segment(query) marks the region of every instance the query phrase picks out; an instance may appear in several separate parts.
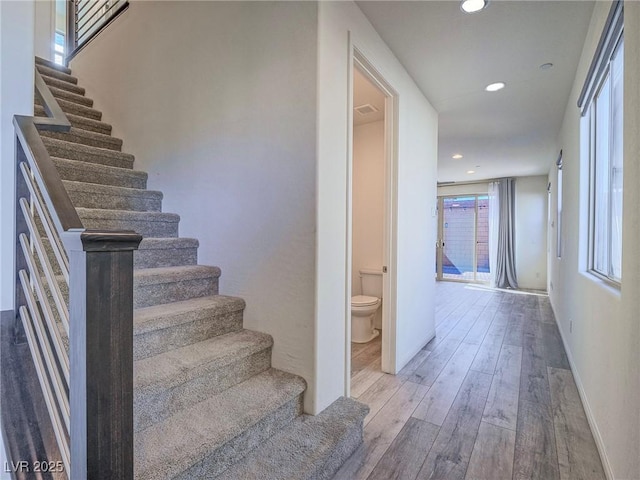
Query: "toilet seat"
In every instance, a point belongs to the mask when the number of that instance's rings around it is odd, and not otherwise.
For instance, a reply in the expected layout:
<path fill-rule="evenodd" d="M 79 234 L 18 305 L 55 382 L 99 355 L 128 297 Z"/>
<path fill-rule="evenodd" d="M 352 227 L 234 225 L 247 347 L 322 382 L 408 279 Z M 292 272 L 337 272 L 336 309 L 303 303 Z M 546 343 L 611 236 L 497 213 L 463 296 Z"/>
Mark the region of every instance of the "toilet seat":
<path fill-rule="evenodd" d="M 376 297 L 369 296 L 363 295 L 357 295 L 352 297 L 351 301 L 351 305 L 355 307 L 359 307 L 370 306 L 374 305 L 380 300 Z"/>

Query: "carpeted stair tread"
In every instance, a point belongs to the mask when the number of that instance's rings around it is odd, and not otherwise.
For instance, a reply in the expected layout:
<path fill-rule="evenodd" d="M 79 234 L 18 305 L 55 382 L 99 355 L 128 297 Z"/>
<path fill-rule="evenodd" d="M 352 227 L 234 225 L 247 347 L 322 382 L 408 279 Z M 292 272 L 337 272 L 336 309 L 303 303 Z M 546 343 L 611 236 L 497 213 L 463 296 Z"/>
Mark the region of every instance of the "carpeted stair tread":
<path fill-rule="evenodd" d="M 95 184 L 98 185 L 109 185 L 141 189 L 146 188 L 148 174 L 143 171 L 134 170 L 127 168 L 123 168 L 76 160 L 55 157 L 51 157 L 60 175 L 63 180 L 75 181 Z"/>
<path fill-rule="evenodd" d="M 42 139 L 51 157 L 55 157 L 88 162 L 123 168 L 133 168 L 134 156 L 126 153 L 92 146 L 85 145 L 49 137 L 43 136 Z"/>
<path fill-rule="evenodd" d="M 135 309 L 134 314 L 134 360 L 142 359 L 220 335 L 240 331 L 242 327 L 245 303 L 241 298 L 216 295 L 212 295 L 167 304 Z"/>
<path fill-rule="evenodd" d="M 136 361 L 134 365 L 134 410 L 136 414 L 134 420 L 135 431 L 143 430 L 167 418 L 178 411 L 189 407 L 238 384 L 270 368 L 271 349 L 273 344 L 271 336 L 246 330 L 241 330 L 194 343 L 144 359 Z"/>
<path fill-rule="evenodd" d="M 134 280 L 137 286 L 159 283 L 176 281 L 183 277 L 196 278 L 204 278 L 212 276 L 220 277 L 221 271 L 219 267 L 202 265 L 197 265 L 193 266 L 184 266 L 144 269 L 134 270 Z"/>
<path fill-rule="evenodd" d="M 197 251 L 199 244 L 197 239 L 181 237 L 161 238 L 144 238 L 140 244 L 139 248 L 134 253 L 134 269 L 153 268 L 167 267 L 197 264 Z"/>
<path fill-rule="evenodd" d="M 221 272 L 218 267 L 199 265 L 154 268 L 134 270 L 134 309 L 186 300 L 194 298 L 218 295 L 218 282 Z"/>
<path fill-rule="evenodd" d="M 192 321 L 191 315 L 221 315 L 244 310 L 246 305 L 244 300 L 238 297 L 219 295 L 214 295 L 175 302 L 170 305 L 160 305 L 136 309 L 134 313 L 134 335 L 138 335 L 185 324 Z"/>
<path fill-rule="evenodd" d="M 121 210 L 146 211 L 160 212 L 161 208 L 161 204 L 163 196 L 162 192 L 158 191 L 131 188 L 82 182 L 63 180 L 66 189 L 70 196 L 74 206 L 87 208 Z"/>
<path fill-rule="evenodd" d="M 294 420 L 292 424 L 276 434 L 236 464 L 215 478 L 221 480 L 318 480 L 331 479 L 344 461 L 349 458 L 362 441 L 362 426 L 364 418 L 369 410 L 367 406 L 349 398 L 341 397 L 317 416 L 303 415 Z"/>
<path fill-rule="evenodd" d="M 252 448 L 262 443 L 276 431 L 289 424 L 301 409 L 301 395 L 306 385 L 302 378 L 273 369 L 269 369 L 204 401 L 190 407 L 139 433 L 134 437 L 135 447 L 135 476 L 137 480 L 177 478 L 210 479 L 243 456 Z"/>
<path fill-rule="evenodd" d="M 44 66 L 67 74 L 71 74 L 71 69 L 63 65 L 58 64 L 52 61 L 36 56 L 35 61 L 36 65 Z"/>
<path fill-rule="evenodd" d="M 49 85 L 49 89 L 54 97 L 57 99 L 61 99 L 84 106 L 89 108 L 93 108 L 93 100 L 90 98 L 83 95 L 79 95 L 63 89 L 57 88 Z"/>
<path fill-rule="evenodd" d="M 85 95 L 86 92 L 84 88 L 72 83 L 62 80 L 58 78 L 42 74 L 41 75 L 44 81 L 49 86 L 68 91 L 75 94 L 80 95 Z"/>
<path fill-rule="evenodd" d="M 98 133 L 72 127 L 68 132 L 59 132 L 48 130 L 41 130 L 40 132 L 41 136 L 52 138 L 74 143 L 101 148 L 117 151 L 121 151 L 123 141 L 121 139 L 100 133 Z"/>
<path fill-rule="evenodd" d="M 218 369 L 238 358 L 269 348 L 274 344 L 270 335 L 248 330 L 229 333 L 176 349 L 146 359 L 135 361 L 135 387 L 141 389 L 154 388 L 158 390 L 172 387 L 200 375 L 202 370 Z"/>
<path fill-rule="evenodd" d="M 65 114 L 73 114 L 79 116 L 84 117 L 95 120 L 100 121 L 102 117 L 102 113 L 95 109 L 61 98 L 56 98 L 57 102 Z M 34 100 L 36 105 L 41 105 L 40 100 L 36 97 Z"/>
<path fill-rule="evenodd" d="M 67 118 L 73 127 L 79 129 L 107 135 L 111 135 L 112 127 L 111 125 L 100 121 L 66 112 Z M 34 115 L 41 117 L 47 116 L 42 106 L 36 104 L 34 107 Z"/>
<path fill-rule="evenodd" d="M 50 66 L 38 63 L 36 63 L 36 68 L 42 75 L 46 75 L 74 84 L 78 84 L 78 79 L 70 74 L 60 70 L 57 67 L 53 68 Z"/>
<path fill-rule="evenodd" d="M 145 237 L 178 237 L 178 226 L 180 218 L 177 214 L 161 212 L 144 212 L 120 210 L 114 210 L 90 208 L 75 208 L 86 229 L 123 230 L 133 230 Z"/>

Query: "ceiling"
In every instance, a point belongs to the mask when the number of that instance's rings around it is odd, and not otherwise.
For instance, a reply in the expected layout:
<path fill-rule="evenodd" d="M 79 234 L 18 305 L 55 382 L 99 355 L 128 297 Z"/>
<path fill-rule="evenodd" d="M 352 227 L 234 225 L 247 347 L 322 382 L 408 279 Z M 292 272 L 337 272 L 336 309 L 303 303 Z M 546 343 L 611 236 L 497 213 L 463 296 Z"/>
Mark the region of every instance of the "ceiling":
<path fill-rule="evenodd" d="M 445 1 L 357 1 L 358 5 L 406 69 L 439 114 L 438 182 L 470 181 L 507 176 L 545 175 L 558 155 L 556 142 L 594 5 L 593 1 L 491 1 L 486 9 L 474 14 L 463 14 L 458 0 Z M 506 82 L 506 89 L 491 93 L 484 90 L 487 85 L 499 81 Z M 539 67 L 547 62 L 554 66 L 546 70 Z M 463 155 L 462 159 L 452 160 L 454 153 Z"/>
<path fill-rule="evenodd" d="M 362 73 L 356 68 L 354 68 L 353 107 L 354 105 L 353 121 L 355 126 L 382 120 L 384 119 L 385 97 L 382 91 L 377 87 Z M 374 107 L 378 111 L 364 115 L 358 112 L 358 107 L 367 105 Z"/>

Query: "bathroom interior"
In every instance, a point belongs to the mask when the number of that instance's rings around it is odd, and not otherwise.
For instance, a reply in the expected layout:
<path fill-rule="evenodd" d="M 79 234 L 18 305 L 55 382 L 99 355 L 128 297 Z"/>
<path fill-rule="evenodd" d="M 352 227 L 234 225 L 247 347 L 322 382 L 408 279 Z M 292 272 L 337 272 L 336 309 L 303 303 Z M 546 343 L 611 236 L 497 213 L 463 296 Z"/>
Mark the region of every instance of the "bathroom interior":
<path fill-rule="evenodd" d="M 382 323 L 383 263 L 385 192 L 385 156 L 384 133 L 385 95 L 356 65 L 354 69 L 353 158 L 352 185 L 352 268 L 351 291 L 351 395 L 357 397 L 368 383 L 366 379 L 376 372 L 381 372 Z"/>

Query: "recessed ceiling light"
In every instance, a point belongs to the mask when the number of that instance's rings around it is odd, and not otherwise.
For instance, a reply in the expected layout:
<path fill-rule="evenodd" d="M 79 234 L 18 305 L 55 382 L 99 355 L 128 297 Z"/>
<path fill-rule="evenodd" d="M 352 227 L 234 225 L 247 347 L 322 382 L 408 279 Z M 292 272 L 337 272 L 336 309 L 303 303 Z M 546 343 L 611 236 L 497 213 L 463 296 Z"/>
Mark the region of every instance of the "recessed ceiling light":
<path fill-rule="evenodd" d="M 455 159 L 459 159 L 463 158 L 463 155 L 459 154 L 456 154 L 452 155 L 452 158 Z"/>
<path fill-rule="evenodd" d="M 545 63 L 541 65 L 540 66 L 539 68 L 543 70 L 547 70 L 552 68 L 554 66 L 553 63 Z"/>
<path fill-rule="evenodd" d="M 487 85 L 485 88 L 486 91 L 491 92 L 495 92 L 504 88 L 507 85 L 503 82 L 498 82 Z"/>
<path fill-rule="evenodd" d="M 476 172 L 473 170 L 469 170 L 465 173 L 469 174 L 473 174 Z"/>
<path fill-rule="evenodd" d="M 460 7 L 465 13 L 474 13 L 483 10 L 488 4 L 488 0 L 462 0 Z"/>

